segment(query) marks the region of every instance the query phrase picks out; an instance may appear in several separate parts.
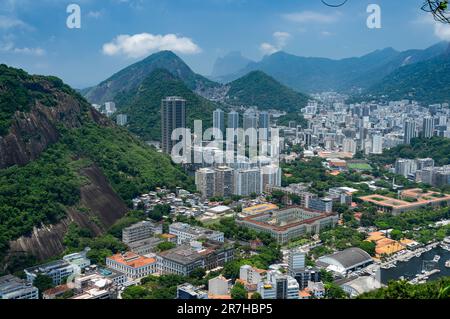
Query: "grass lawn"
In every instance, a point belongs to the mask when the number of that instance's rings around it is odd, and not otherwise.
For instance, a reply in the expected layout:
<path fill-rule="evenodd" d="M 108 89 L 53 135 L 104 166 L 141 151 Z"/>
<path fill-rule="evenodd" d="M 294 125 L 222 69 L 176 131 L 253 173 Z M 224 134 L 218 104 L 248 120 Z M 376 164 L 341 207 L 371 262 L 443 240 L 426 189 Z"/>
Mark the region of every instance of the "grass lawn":
<path fill-rule="evenodd" d="M 348 163 L 347 166 L 349 169 L 365 171 L 369 171 L 373 169 L 372 168 L 369 164 L 365 163 Z"/>

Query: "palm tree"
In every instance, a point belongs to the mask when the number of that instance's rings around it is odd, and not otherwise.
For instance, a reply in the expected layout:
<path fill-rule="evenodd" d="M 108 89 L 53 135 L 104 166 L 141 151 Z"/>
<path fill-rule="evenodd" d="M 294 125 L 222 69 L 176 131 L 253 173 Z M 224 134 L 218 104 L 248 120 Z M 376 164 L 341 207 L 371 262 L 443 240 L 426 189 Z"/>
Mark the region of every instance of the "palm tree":
<path fill-rule="evenodd" d="M 438 299 L 446 299 L 450 298 L 450 285 L 449 285 L 445 287 L 443 287 L 439 290 Z"/>

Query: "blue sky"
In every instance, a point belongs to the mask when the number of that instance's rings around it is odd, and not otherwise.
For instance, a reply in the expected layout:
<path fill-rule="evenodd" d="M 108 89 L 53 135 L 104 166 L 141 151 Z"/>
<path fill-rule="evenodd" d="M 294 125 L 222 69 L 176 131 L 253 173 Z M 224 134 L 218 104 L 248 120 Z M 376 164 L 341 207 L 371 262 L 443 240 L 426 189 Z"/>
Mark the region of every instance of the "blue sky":
<path fill-rule="evenodd" d="M 279 50 L 298 55 L 340 58 L 363 55 L 380 48 L 392 47 L 398 50 L 427 47 L 441 40 L 450 40 L 450 29 L 436 24 L 420 8 L 423 0 L 350 0 L 345 6 L 335 9 L 324 6 L 319 0 L 77 0 L 0 0 L 0 62 L 23 68 L 31 73 L 50 74 L 58 76 L 74 87 L 81 88 L 96 84 L 122 68 L 158 50 L 172 49 L 198 73 L 209 75 L 216 58 L 236 49 L 253 60 L 259 60 L 266 54 Z M 366 9 L 369 3 L 380 4 L 382 11 L 382 29 L 367 29 L 366 22 L 367 16 Z M 73 3 L 79 4 L 81 8 L 81 29 L 70 29 L 66 27 L 67 5 Z"/>

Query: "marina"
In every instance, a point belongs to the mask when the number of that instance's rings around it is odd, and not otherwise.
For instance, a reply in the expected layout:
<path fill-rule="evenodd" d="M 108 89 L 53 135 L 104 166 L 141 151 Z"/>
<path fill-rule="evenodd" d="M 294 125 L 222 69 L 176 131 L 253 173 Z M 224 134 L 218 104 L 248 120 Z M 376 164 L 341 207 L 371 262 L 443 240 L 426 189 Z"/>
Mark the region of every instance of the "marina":
<path fill-rule="evenodd" d="M 408 280 L 409 282 L 414 284 L 423 283 L 429 280 L 434 280 L 443 276 L 450 276 L 450 250 L 442 248 L 442 245 L 437 244 L 430 247 L 422 247 L 417 251 L 411 252 L 409 251 L 399 256 L 396 260 L 381 264 L 381 281 L 385 284 L 392 280 Z"/>

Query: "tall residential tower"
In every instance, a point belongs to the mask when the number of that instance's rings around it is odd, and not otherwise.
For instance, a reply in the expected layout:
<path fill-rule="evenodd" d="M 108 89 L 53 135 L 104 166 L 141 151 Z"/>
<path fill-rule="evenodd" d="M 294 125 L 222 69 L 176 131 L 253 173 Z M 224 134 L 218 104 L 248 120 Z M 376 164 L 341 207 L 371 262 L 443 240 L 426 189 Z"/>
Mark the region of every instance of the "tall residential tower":
<path fill-rule="evenodd" d="M 172 139 L 172 133 L 175 129 L 180 128 L 186 128 L 186 100 L 180 97 L 167 97 L 162 100 L 161 113 L 161 124 L 162 134 L 161 138 L 162 144 L 162 148 L 163 152 L 170 154 L 174 145 L 180 141 L 175 140 L 174 142 Z"/>

